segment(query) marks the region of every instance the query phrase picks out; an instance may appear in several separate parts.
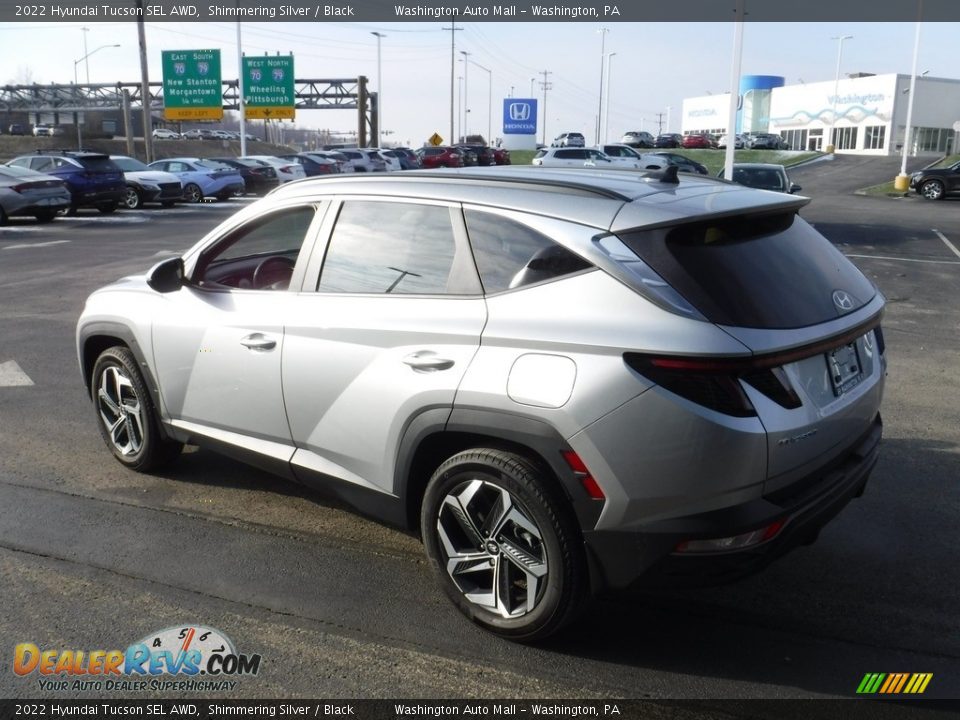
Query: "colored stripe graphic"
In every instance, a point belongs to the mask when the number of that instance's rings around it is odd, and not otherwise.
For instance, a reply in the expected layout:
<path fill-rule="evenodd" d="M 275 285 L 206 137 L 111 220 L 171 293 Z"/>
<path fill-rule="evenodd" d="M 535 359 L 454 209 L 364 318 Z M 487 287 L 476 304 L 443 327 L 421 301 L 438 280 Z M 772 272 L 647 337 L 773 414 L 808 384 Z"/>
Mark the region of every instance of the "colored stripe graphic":
<path fill-rule="evenodd" d="M 856 694 L 923 694 L 933 677 L 933 673 L 866 673 L 857 688 Z"/>

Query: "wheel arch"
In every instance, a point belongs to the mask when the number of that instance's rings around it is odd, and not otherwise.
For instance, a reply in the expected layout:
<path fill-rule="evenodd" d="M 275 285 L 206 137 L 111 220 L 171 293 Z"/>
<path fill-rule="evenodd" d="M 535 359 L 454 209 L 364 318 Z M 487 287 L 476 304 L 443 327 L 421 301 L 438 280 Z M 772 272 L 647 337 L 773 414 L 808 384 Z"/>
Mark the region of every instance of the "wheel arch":
<path fill-rule="evenodd" d="M 602 504 L 590 499 L 573 472 L 564 461 L 560 452 L 571 449 L 559 433 L 547 423 L 533 418 L 499 411 L 475 409 L 456 409 L 448 414 L 446 409 L 436 409 L 421 414 L 409 424 L 401 440 L 395 470 L 395 488 L 404 505 L 406 528 L 418 534 L 421 505 L 430 479 L 436 469 L 448 458 L 464 450 L 481 447 L 515 453 L 530 459 L 548 482 L 558 489 L 570 504 L 582 529 L 593 528 L 600 515 Z"/>
<path fill-rule="evenodd" d="M 111 347 L 120 346 L 127 348 L 133 355 L 136 360 L 138 368 L 150 393 L 158 427 L 162 435 L 168 436 L 161 415 L 161 398 L 158 385 L 148 363 L 143 349 L 132 330 L 121 323 L 105 321 L 98 321 L 84 326 L 78 336 L 78 352 L 81 372 L 88 397 L 92 398 L 92 372 L 97 359 L 103 351 Z"/>

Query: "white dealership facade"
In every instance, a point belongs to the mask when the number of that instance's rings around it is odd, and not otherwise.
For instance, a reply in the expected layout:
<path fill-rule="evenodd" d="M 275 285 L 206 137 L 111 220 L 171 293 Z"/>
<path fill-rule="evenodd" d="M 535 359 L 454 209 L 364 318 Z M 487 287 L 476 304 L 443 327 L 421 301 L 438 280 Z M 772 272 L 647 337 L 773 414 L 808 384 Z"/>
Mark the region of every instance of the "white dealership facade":
<path fill-rule="evenodd" d="M 768 132 L 781 135 L 793 150 L 823 150 L 830 144 L 831 128 L 835 124 L 836 132 L 834 144 L 837 152 L 879 155 L 895 155 L 902 152 L 910 93 L 911 76 L 899 74 L 861 76 L 813 83 L 748 90 L 741 94 L 737 132 Z M 960 79 L 918 77 L 913 111 L 910 155 L 942 155 L 957 151 L 956 125 L 960 119 Z M 719 135 L 725 134 L 729 107 L 729 94 L 689 98 L 683 101 L 681 128 L 684 134 L 703 132 Z"/>

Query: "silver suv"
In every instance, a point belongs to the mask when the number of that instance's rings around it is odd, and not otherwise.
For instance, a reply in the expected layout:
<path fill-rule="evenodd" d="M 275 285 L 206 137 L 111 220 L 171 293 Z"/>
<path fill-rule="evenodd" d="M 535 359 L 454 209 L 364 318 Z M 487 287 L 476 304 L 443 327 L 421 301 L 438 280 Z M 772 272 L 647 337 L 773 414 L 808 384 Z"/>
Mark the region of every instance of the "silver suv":
<path fill-rule="evenodd" d="M 718 582 L 751 573 L 798 544 L 808 543 L 851 498 L 861 495 L 876 459 L 881 433 L 880 408 L 886 365 L 880 322 L 885 300 L 870 281 L 797 214 L 806 198 L 759 191 L 709 178 L 678 176 L 673 168 L 647 175 L 513 167 L 313 178 L 285 185 L 226 221 L 184 254 L 91 294 L 77 326 L 78 360 L 103 440 L 116 459 L 133 470 L 152 471 L 178 456 L 184 443 L 208 444 L 304 484 L 318 484 L 367 514 L 420 534 L 441 586 L 467 617 L 494 633 L 523 642 L 545 637 L 575 618 L 591 595 L 641 584 Z"/>

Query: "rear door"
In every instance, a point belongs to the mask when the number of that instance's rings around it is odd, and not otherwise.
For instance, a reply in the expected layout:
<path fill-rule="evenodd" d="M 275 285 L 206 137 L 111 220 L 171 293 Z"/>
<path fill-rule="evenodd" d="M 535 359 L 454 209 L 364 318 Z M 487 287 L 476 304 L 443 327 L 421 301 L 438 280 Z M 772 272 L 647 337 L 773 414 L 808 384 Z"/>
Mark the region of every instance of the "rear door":
<path fill-rule="evenodd" d="M 338 478 L 368 488 L 393 493 L 395 459 L 400 439 L 411 420 L 426 411 L 447 420 L 458 385 L 478 348 L 487 310 L 466 238 L 460 207 L 454 204 L 368 198 L 346 198 L 331 225 L 326 252 L 311 259 L 303 292 L 286 320 L 286 333 L 282 367 L 284 397 L 296 452 L 292 462 L 297 475 Z"/>

